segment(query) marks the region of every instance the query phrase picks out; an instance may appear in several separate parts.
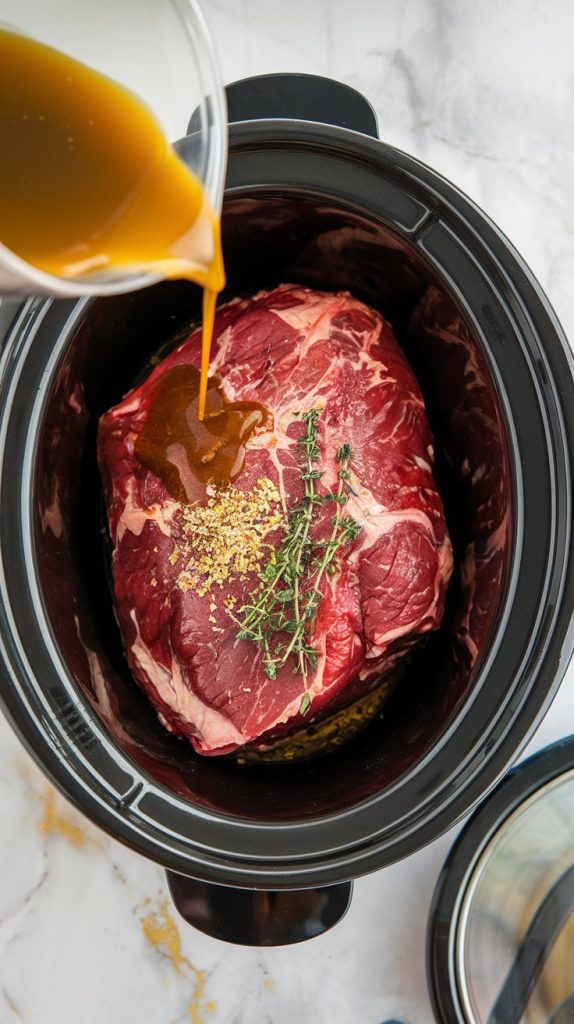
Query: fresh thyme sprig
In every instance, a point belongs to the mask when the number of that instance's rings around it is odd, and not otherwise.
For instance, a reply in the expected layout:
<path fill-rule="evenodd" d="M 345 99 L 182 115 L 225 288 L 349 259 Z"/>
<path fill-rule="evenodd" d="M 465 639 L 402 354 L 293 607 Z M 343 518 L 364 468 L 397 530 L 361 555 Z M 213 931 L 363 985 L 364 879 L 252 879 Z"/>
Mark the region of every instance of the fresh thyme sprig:
<path fill-rule="evenodd" d="M 300 708 L 301 714 L 305 714 L 311 704 L 306 682 L 310 668 L 315 671 L 317 667 L 317 654 L 309 639 L 310 625 L 316 617 L 322 597 L 321 583 L 325 575 L 336 572 L 336 560 L 339 550 L 359 534 L 360 526 L 350 517 L 344 517 L 342 510 L 348 498 L 352 450 L 346 443 L 337 451 L 338 475 L 337 492 L 321 495 L 316 490 L 322 474 L 318 467 L 320 456 L 318 440 L 319 409 L 313 409 L 301 415 L 307 429 L 300 442 L 304 455 L 304 465 L 301 477 L 305 486 L 304 498 L 291 512 L 283 541 L 261 572 L 259 588 L 254 593 L 252 603 L 243 605 L 239 610 L 237 638 L 255 642 L 263 651 L 265 672 L 271 680 L 292 655 L 295 659 L 297 669 L 303 680 L 303 693 Z M 331 524 L 331 533 L 327 539 L 319 541 L 312 540 L 311 528 L 316 509 L 328 501 L 335 501 L 336 508 Z"/>

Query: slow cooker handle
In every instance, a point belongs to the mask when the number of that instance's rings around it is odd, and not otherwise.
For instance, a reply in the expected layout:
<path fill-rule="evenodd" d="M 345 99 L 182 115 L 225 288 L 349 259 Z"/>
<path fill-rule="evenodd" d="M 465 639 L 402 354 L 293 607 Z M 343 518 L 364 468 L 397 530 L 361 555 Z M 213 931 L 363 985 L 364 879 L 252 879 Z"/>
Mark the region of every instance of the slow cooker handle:
<path fill-rule="evenodd" d="M 228 117 L 229 123 L 267 119 L 285 119 L 316 122 L 350 129 L 379 139 L 377 117 L 369 101 L 356 90 L 338 81 L 316 75 L 293 73 L 276 73 L 243 79 L 226 86 Z M 197 128 L 199 115 L 197 111 L 192 116 L 188 129 L 189 135 Z"/>
<path fill-rule="evenodd" d="M 301 890 L 259 891 L 228 887 L 200 881 L 166 870 L 168 883 L 173 901 L 180 915 L 191 925 L 213 938 L 239 945 L 260 946 L 276 946 L 292 944 L 312 938 L 330 929 L 344 916 L 350 904 L 353 882 Z"/>

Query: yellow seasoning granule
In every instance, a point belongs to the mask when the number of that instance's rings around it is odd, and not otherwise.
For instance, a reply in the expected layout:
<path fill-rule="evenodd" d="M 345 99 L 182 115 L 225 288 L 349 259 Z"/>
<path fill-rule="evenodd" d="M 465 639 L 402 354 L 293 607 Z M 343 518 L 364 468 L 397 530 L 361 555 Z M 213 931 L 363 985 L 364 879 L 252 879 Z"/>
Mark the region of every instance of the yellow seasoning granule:
<path fill-rule="evenodd" d="M 184 559 L 184 565 L 176 583 L 182 591 L 194 590 L 201 596 L 208 594 L 216 584 L 221 590 L 232 575 L 245 579 L 247 574 L 259 570 L 266 547 L 264 541 L 268 534 L 283 524 L 280 492 L 269 478 L 260 478 L 251 490 L 245 492 L 231 486 L 219 490 L 212 487 L 207 488 L 207 503 L 181 507 L 181 534 L 170 558 L 173 565 L 180 556 Z M 213 613 L 217 607 L 212 599 L 209 610 Z M 172 559 L 176 551 L 178 558 Z M 215 621 L 211 614 L 210 621 Z"/>

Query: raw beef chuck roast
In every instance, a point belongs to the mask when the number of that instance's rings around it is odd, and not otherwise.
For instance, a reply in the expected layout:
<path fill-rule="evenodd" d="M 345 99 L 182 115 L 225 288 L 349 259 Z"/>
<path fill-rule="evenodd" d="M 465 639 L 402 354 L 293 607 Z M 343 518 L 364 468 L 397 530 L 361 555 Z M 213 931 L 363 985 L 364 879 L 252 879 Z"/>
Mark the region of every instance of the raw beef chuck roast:
<path fill-rule="evenodd" d="M 243 440 L 223 437 L 192 467 L 174 431 L 172 413 L 183 390 L 196 378 L 200 360 L 199 328 L 155 368 L 144 383 L 100 419 L 98 450 L 112 540 L 115 607 L 130 668 L 169 730 L 188 739 L 201 754 L 225 754 L 254 741 L 264 743 L 367 692 L 422 635 L 439 626 L 453 561 L 441 501 L 432 475 L 433 445 L 420 390 L 388 324 L 379 314 L 345 293 L 323 293 L 285 284 L 274 290 L 222 306 L 216 318 L 206 429 L 210 428 L 209 411 L 223 407 L 246 424 Z M 276 632 L 261 640 L 262 608 L 270 594 Z M 169 457 L 171 477 L 153 462 L 163 442 Z M 186 420 L 197 428 L 197 400 L 190 389 Z M 227 459 L 228 481 L 218 480 L 218 468 Z M 158 440 L 163 415 L 169 437 Z"/>

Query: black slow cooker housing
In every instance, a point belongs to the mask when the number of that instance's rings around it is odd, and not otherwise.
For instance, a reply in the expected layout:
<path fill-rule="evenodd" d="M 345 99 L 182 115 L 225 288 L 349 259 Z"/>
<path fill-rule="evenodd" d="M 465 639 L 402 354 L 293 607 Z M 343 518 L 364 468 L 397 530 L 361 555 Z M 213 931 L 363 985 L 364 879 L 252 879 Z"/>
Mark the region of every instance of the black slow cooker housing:
<path fill-rule="evenodd" d="M 255 889 L 298 889 L 338 882 L 381 867 L 419 848 L 455 822 L 505 771 L 544 712 L 566 666 L 572 646 L 571 451 L 574 418 L 573 364 L 566 341 L 542 291 L 515 251 L 481 211 L 444 179 L 417 161 L 361 132 L 284 116 L 232 123 L 222 230 L 230 296 L 294 279 L 322 288 L 347 288 L 382 311 L 393 325 L 420 379 L 436 440 L 437 471 L 458 562 L 443 627 L 412 658 L 405 678 L 381 717 L 342 749 L 303 765 L 239 767 L 232 759 L 203 758 L 165 732 L 127 668 L 112 610 L 102 538 L 102 502 L 94 449 L 98 416 L 123 396 L 158 346 L 176 336 L 199 311 L 200 292 L 194 285 L 164 282 L 132 295 L 78 302 L 33 300 L 22 304 L 4 341 L 0 390 L 1 703 L 15 729 L 46 773 L 87 815 L 118 838 L 174 871 L 209 882 Z M 251 93 L 251 103 L 276 94 L 272 85 Z M 495 529 L 497 554 L 485 568 Z M 366 107 L 362 129 L 371 130 Z"/>

